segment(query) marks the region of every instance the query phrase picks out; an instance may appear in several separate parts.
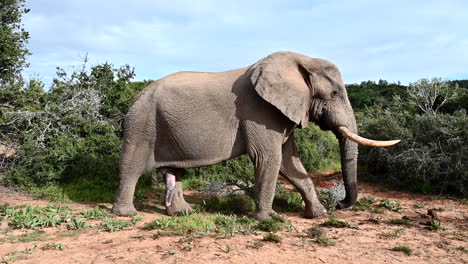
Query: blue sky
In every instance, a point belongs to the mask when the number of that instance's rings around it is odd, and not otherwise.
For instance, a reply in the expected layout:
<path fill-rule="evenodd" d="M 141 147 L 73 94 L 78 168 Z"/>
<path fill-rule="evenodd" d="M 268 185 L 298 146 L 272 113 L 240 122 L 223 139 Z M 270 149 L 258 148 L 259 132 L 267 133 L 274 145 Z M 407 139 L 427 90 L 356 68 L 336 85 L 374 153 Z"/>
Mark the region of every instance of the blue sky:
<path fill-rule="evenodd" d="M 58 66 L 69 70 L 80 65 L 87 53 L 91 65 L 108 62 L 117 66 L 128 64 L 135 67 L 136 80 L 157 79 L 173 72 L 186 70 L 218 72 L 247 66 L 275 51 L 288 50 L 333 61 L 340 68 L 345 83 L 358 83 L 365 80 L 386 80 L 406 84 L 425 77 L 440 77 L 444 79 L 468 79 L 468 1 L 408 1 L 334 0 L 330 1 L 314 0 L 262 1 L 180 0 L 112 0 L 27 0 L 27 5 L 31 10 L 23 19 L 26 30 L 30 32 L 29 50 L 33 53 L 29 58 L 30 66 L 25 72 L 27 76 L 36 76 L 49 84 Z"/>

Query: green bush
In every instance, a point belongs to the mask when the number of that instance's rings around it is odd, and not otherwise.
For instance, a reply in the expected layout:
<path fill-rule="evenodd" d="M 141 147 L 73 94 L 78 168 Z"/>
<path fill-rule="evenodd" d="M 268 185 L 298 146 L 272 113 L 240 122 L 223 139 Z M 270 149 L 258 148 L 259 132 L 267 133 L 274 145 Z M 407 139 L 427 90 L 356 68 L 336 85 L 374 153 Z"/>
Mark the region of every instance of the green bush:
<path fill-rule="evenodd" d="M 358 116 L 358 121 L 360 134 L 366 137 L 382 139 L 401 139 L 400 144 L 386 148 L 360 148 L 360 164 L 368 167 L 370 173 L 377 175 L 386 174 L 374 177 L 380 181 L 398 187 L 430 193 L 442 193 L 467 197 L 468 193 L 468 121 L 465 109 L 458 110 L 451 114 L 437 112 L 438 106 L 432 108 L 436 110 L 421 114 L 414 101 L 397 101 L 397 105 L 384 109 L 368 109 L 364 114 Z M 403 108 L 401 104 L 415 106 L 409 110 Z M 426 108 L 431 109 L 431 105 Z"/>
<path fill-rule="evenodd" d="M 94 66 L 88 71 L 85 66 L 69 75 L 61 69 L 57 69 L 57 76 L 48 92 L 44 92 L 42 83 L 35 81 L 28 82 L 23 89 L 19 83 L 0 89 L 0 122 L 3 123 L 0 133 L 0 141 L 12 143 L 17 147 L 17 161 L 13 169 L 8 172 L 3 181 L 7 184 L 31 191 L 54 200 L 95 200 L 112 201 L 118 182 L 118 163 L 121 146 L 122 126 L 122 118 L 132 102 L 133 97 L 149 82 L 130 83 L 130 79 L 134 76 L 133 70 L 127 66 L 116 68 L 109 64 Z M 8 96 L 14 91 L 16 101 L 9 101 Z"/>

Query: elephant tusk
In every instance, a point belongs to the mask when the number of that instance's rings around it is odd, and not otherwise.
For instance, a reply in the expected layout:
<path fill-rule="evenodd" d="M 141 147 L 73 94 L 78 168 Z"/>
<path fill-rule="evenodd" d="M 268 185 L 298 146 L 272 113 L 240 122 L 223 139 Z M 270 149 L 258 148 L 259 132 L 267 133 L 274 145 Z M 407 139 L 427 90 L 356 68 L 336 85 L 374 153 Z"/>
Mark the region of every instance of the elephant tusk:
<path fill-rule="evenodd" d="M 364 138 L 351 132 L 348 128 L 343 126 L 339 126 L 337 129 L 341 134 L 343 136 L 361 145 L 372 147 L 386 147 L 394 145 L 400 142 L 401 140 L 380 141 Z"/>

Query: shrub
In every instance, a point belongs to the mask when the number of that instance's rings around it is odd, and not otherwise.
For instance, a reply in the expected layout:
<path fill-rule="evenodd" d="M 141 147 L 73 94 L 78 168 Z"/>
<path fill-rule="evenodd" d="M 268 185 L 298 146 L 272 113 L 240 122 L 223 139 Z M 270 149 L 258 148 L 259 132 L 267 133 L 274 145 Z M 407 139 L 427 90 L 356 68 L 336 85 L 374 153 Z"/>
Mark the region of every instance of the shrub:
<path fill-rule="evenodd" d="M 432 106 L 417 95 L 409 101 L 402 101 L 396 98 L 396 104 L 386 109 L 368 109 L 363 116 L 359 116 L 360 134 L 366 137 L 382 139 L 403 139 L 398 145 L 387 148 L 360 148 L 360 163 L 368 167 L 371 174 L 387 174 L 383 177 L 379 176 L 382 182 L 398 187 L 429 193 L 442 193 L 466 197 L 468 193 L 468 120 L 465 109 L 458 110 L 451 114 L 439 113 L 437 109 L 445 99 L 439 99 L 440 93 Z M 422 82 L 413 93 L 422 93 L 421 90 L 424 85 L 430 86 L 431 82 Z M 413 105 L 410 110 L 404 108 L 400 105 Z"/>
<path fill-rule="evenodd" d="M 44 92 L 42 83 L 35 81 L 28 82 L 25 88 L 12 87 L 0 90 L 0 100 L 4 100 L 11 89 L 16 89 L 16 100 L 0 104 L 0 120 L 3 124 L 0 133 L 0 141 L 10 142 L 17 146 L 18 160 L 15 165 L 7 174 L 4 180 L 7 184 L 38 193 L 46 197 L 50 196 L 55 200 L 95 200 L 112 201 L 118 182 L 118 163 L 121 144 L 122 129 L 121 127 L 122 119 L 132 101 L 133 96 L 147 83 L 130 83 L 130 79 L 134 76 L 133 70 L 128 65 L 115 69 L 110 63 L 93 67 L 88 71 L 85 66 L 69 75 L 61 69 L 57 69 L 57 76 L 48 92 Z M 73 186 L 90 187 L 77 191 Z M 110 192 L 102 192 L 103 188 Z M 48 190 L 54 192 L 49 195 Z"/>

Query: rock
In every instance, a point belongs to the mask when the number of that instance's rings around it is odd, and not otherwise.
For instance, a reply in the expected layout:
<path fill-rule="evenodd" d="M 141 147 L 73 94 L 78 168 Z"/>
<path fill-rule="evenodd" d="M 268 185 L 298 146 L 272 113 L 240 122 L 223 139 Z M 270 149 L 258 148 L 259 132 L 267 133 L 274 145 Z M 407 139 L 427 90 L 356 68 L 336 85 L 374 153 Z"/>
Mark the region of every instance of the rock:
<path fill-rule="evenodd" d="M 319 198 L 324 198 L 324 197 L 328 200 L 326 201 L 321 201 L 326 203 L 331 206 L 336 205 L 338 201 L 343 200 L 345 197 L 346 192 L 345 191 L 344 184 L 339 182 L 335 182 L 328 188 L 316 188 Z"/>
<path fill-rule="evenodd" d="M 4 220 L 0 221 L 0 230 L 4 230 L 8 229 L 9 225 L 8 224 L 8 219 L 2 219 Z"/>
<path fill-rule="evenodd" d="M 225 182 L 221 181 L 218 181 L 207 184 L 204 190 L 210 197 L 221 197 L 231 195 L 240 195 L 245 194 L 245 192 L 235 185 L 229 185 Z"/>

